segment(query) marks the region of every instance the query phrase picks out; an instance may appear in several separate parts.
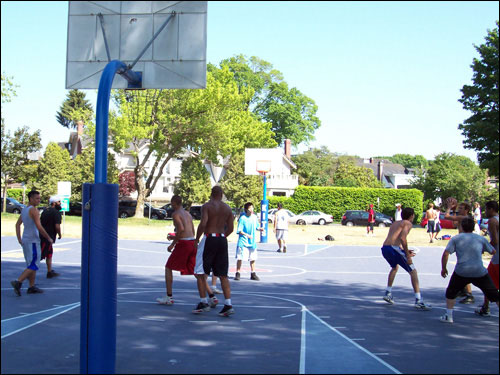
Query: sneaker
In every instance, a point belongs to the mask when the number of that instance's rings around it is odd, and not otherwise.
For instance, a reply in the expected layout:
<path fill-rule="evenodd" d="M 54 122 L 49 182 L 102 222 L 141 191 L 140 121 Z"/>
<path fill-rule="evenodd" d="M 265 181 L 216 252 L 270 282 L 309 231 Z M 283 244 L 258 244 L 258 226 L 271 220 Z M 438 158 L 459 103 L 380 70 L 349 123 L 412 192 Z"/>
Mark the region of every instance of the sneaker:
<path fill-rule="evenodd" d="M 234 310 L 231 305 L 224 305 L 224 308 L 219 312 L 219 316 L 229 317 L 227 316 L 234 314 Z"/>
<path fill-rule="evenodd" d="M 27 291 L 28 294 L 34 294 L 43 293 L 43 290 L 39 288 L 35 285 L 32 285 L 34 286 L 28 288 Z"/>
<path fill-rule="evenodd" d="M 17 296 L 21 296 L 21 289 L 22 283 L 17 280 L 13 280 L 12 282 L 11 280 L 11 284 L 14 289 L 14 290 L 17 295 Z"/>
<path fill-rule="evenodd" d="M 166 296 L 162 298 L 157 298 L 156 300 L 159 304 L 166 305 L 173 305 L 174 303 L 174 301 L 172 297 Z"/>
<path fill-rule="evenodd" d="M 456 298 L 465 297 L 467 296 L 467 294 L 463 289 L 461 290 L 457 293 L 457 294 Z"/>
<path fill-rule="evenodd" d="M 215 297 L 209 298 L 209 304 L 210 308 L 215 308 L 217 305 L 219 301 L 218 301 L 217 297 L 213 296 Z"/>
<path fill-rule="evenodd" d="M 216 294 L 221 294 L 223 293 L 222 290 L 221 290 L 216 287 L 212 287 L 212 291 Z"/>
<path fill-rule="evenodd" d="M 193 308 L 192 312 L 195 314 L 198 314 L 203 312 L 207 312 L 210 311 L 210 306 L 206 303 L 200 302 L 194 310 Z"/>
<path fill-rule="evenodd" d="M 417 300 L 416 298 L 414 305 L 416 309 L 420 310 L 424 310 L 426 311 L 431 309 L 431 305 L 425 304 L 421 298 L 421 300 Z"/>
<path fill-rule="evenodd" d="M 460 300 L 459 302 L 463 304 L 471 304 L 475 302 L 475 298 L 471 295 L 467 295 L 464 299 Z"/>
<path fill-rule="evenodd" d="M 475 309 L 475 314 L 482 316 L 487 317 L 491 316 L 489 307 L 487 308 L 486 308 L 483 306 L 479 306 L 479 307 Z"/>
<path fill-rule="evenodd" d="M 234 279 L 235 280 L 240 280 L 240 273 L 238 272 L 236 272 Z"/>
<path fill-rule="evenodd" d="M 286 245 L 283 249 L 283 253 L 286 253 L 287 251 Z"/>
<path fill-rule="evenodd" d="M 52 271 L 48 272 L 47 271 L 47 276 L 45 277 L 50 278 L 51 278 L 59 276 L 60 274 L 55 272 L 53 269 Z"/>
<path fill-rule="evenodd" d="M 278 249 L 277 252 L 280 253 L 282 252 L 281 249 Z"/>
<path fill-rule="evenodd" d="M 250 279 L 252 280 L 259 281 L 260 279 L 256 274 L 254 271 L 252 274 L 251 272 L 251 276 Z"/>
<path fill-rule="evenodd" d="M 445 314 L 440 317 L 440 321 L 444 323 L 453 323 L 453 317 L 451 317 L 446 314 Z"/>
<path fill-rule="evenodd" d="M 393 294 L 387 291 L 386 292 L 384 296 L 383 295 L 383 300 L 390 304 L 394 304 L 394 300 L 392 295 Z"/>

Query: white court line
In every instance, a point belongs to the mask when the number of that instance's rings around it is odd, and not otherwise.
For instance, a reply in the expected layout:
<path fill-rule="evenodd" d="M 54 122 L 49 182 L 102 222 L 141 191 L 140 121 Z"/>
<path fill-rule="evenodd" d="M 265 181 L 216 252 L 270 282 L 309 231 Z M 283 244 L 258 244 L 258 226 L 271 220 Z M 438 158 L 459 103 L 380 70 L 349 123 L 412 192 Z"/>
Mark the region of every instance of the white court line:
<path fill-rule="evenodd" d="M 297 315 L 295 314 L 291 314 L 287 315 L 281 316 L 281 318 L 286 318 L 291 317 Z"/>
<path fill-rule="evenodd" d="M 163 322 L 167 320 L 165 319 L 153 318 L 141 317 L 137 319 L 143 320 L 152 321 L 156 321 Z"/>
<path fill-rule="evenodd" d="M 241 320 L 241 322 L 249 322 L 262 321 L 267 320 L 262 318 L 260 319 L 253 319 L 245 320 Z"/>
<path fill-rule="evenodd" d="M 53 247 L 64 246 L 64 245 L 76 243 L 81 242 L 81 240 L 74 240 L 76 241 L 64 242 L 59 242 L 53 245 Z M 3 253 L 22 252 L 22 248 L 17 248 L 19 249 L 9 250 L 2 251 L 2 253 Z"/>

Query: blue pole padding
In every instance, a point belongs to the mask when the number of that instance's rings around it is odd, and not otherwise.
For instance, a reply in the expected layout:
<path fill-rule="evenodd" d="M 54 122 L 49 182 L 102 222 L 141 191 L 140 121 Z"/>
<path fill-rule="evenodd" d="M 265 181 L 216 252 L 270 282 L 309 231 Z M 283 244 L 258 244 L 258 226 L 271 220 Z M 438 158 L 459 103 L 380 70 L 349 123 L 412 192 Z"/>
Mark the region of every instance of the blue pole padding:
<path fill-rule="evenodd" d="M 80 355 L 81 363 L 81 373 L 96 374 L 115 374 L 116 348 L 117 279 L 117 256 L 118 198 L 119 185 L 114 184 L 84 184 L 84 207 L 89 201 L 90 211 L 84 208 L 82 212 L 83 220 L 82 253 L 82 274 L 81 333 L 81 351 Z"/>
<path fill-rule="evenodd" d="M 261 231 L 260 239 L 260 243 L 267 243 L 268 241 L 268 217 L 269 201 L 267 200 L 262 200 L 261 203 L 261 226 L 265 230 Z"/>
<path fill-rule="evenodd" d="M 99 85 L 97 101 L 96 116 L 96 132 L 95 137 L 96 141 L 95 148 L 95 183 L 107 183 L 107 160 L 108 138 L 108 121 L 110 94 L 113 80 L 117 71 L 121 70 L 125 71 L 127 68 L 126 64 L 118 60 L 113 60 L 107 64 L 102 74 Z"/>

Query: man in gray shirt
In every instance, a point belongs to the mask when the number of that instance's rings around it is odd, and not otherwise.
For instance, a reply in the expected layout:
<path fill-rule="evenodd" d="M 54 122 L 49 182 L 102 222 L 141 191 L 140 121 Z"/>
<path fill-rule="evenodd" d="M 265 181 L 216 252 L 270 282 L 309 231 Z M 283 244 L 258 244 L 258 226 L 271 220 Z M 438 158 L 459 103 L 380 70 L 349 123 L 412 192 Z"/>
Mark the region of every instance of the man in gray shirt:
<path fill-rule="evenodd" d="M 465 285 L 471 283 L 480 289 L 490 301 L 495 302 L 499 305 L 499 293 L 489 275 L 487 269 L 483 266 L 482 255 L 484 251 L 495 255 L 495 250 L 484 237 L 478 235 L 473 232 L 475 224 L 473 218 L 467 217 L 461 220 L 462 233 L 452 238 L 443 253 L 441 274 L 443 278 L 447 278 L 448 272 L 446 267 L 450 254 L 456 253 L 457 261 L 455 268 L 446 291 L 446 314 L 440 317 L 441 322 L 453 323 L 453 309 L 458 292 L 463 289 Z"/>

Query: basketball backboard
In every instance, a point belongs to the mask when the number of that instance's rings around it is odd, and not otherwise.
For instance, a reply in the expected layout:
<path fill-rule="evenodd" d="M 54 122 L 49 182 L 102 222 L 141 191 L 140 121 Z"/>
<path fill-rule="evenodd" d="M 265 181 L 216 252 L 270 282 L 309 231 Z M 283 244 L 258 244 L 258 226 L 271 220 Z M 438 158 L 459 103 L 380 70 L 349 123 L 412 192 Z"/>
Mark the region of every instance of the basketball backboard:
<path fill-rule="evenodd" d="M 159 30 L 164 27 L 134 66 L 133 70 L 142 73 L 142 88 L 151 89 L 169 88 L 183 89 L 206 88 L 207 1 L 69 1 L 67 50 L 66 89 L 98 89 L 102 72 L 110 60 L 119 60 L 128 65 L 133 63 Z M 127 88 L 127 80 L 120 76 L 114 79 L 112 88 Z"/>
<path fill-rule="evenodd" d="M 280 157 L 278 149 L 254 148 L 245 148 L 245 175 L 260 175 L 259 171 L 266 171 L 266 174 L 272 174 L 273 170 L 280 170 L 276 165 Z"/>

